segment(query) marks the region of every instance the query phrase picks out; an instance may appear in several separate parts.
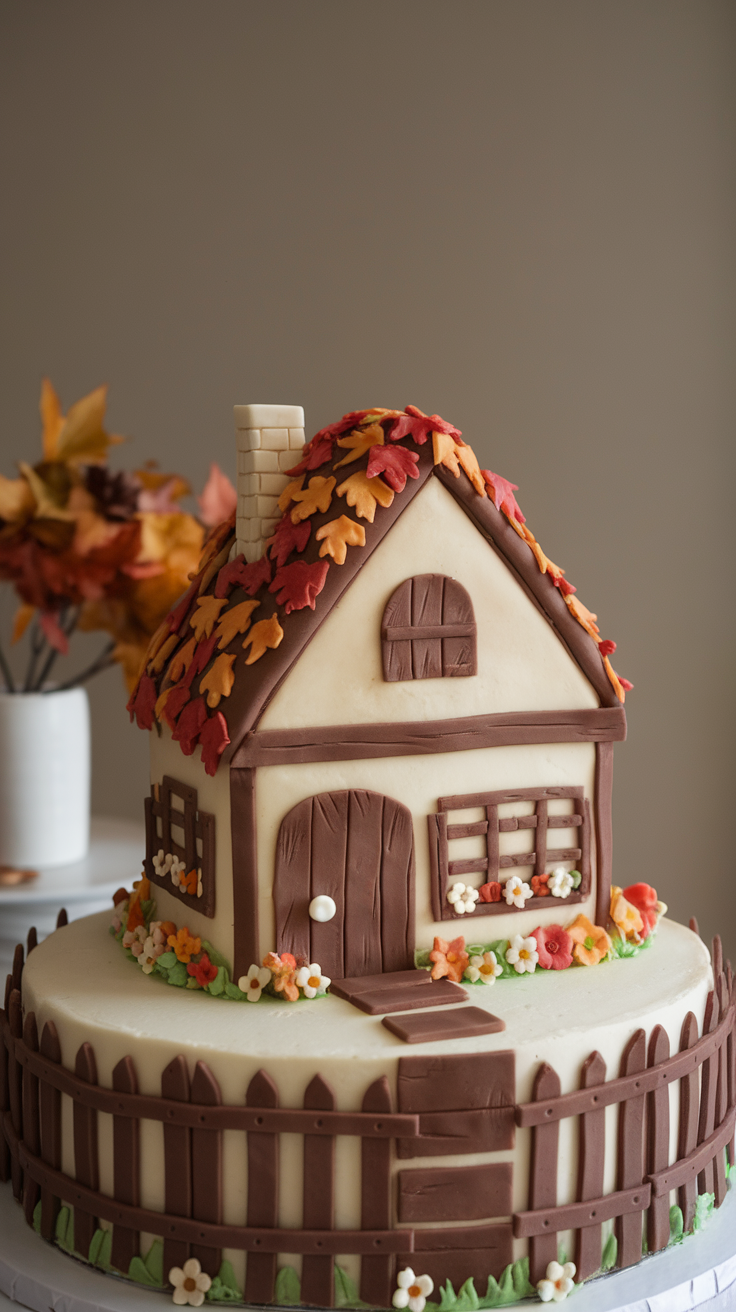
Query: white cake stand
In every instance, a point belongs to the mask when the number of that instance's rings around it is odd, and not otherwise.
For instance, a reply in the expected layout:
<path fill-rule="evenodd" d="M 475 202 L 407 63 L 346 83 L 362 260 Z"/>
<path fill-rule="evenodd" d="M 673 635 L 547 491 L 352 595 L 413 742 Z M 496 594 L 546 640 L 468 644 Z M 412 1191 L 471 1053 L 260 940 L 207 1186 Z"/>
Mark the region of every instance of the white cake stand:
<path fill-rule="evenodd" d="M 705 1230 L 678 1246 L 650 1258 L 637 1267 L 593 1281 L 571 1295 L 570 1312 L 693 1312 L 736 1312 L 736 1191 L 732 1189 L 722 1207 L 711 1217 Z M 15 1203 L 9 1184 L 0 1187 L 0 1312 L 17 1312 L 18 1303 L 36 1312 L 162 1312 L 173 1305 L 168 1294 L 145 1289 L 111 1277 L 75 1261 L 43 1241 L 26 1225 L 21 1208 Z M 522 1310 L 544 1305 L 528 1301 L 513 1306 Z"/>

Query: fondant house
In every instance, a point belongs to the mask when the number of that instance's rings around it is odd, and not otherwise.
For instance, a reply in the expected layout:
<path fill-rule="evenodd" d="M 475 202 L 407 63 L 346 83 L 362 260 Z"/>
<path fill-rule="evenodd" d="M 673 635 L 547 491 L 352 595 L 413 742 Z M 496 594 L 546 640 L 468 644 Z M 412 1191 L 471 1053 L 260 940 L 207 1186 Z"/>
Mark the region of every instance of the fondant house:
<path fill-rule="evenodd" d="M 151 733 L 151 795 L 147 802 L 147 873 L 157 888 L 158 913 L 202 935 L 233 960 L 235 978 L 271 950 L 299 953 L 334 978 L 398 971 L 413 965 L 415 948 L 430 948 L 434 935 L 486 943 L 556 921 L 569 904 L 605 926 L 611 882 L 612 743 L 625 737 L 624 687 L 609 664 L 614 644 L 600 641 L 595 619 L 529 532 L 507 481 L 479 467 L 472 450 L 449 423 L 416 410 L 355 412 L 305 442 L 300 407 L 236 406 L 238 461 L 238 515 L 210 536 L 198 576 L 152 642 L 130 709 Z M 566 897 L 554 896 L 544 876 L 557 868 L 576 873 Z M 506 880 L 518 875 L 533 895 L 507 901 Z M 173 873 L 157 854 L 176 856 Z"/>

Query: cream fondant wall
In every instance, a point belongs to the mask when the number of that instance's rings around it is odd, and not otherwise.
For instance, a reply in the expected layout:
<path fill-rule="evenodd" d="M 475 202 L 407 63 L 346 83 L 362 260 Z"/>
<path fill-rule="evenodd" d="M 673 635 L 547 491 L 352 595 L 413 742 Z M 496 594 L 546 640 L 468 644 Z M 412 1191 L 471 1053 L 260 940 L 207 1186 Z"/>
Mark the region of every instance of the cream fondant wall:
<path fill-rule="evenodd" d="M 314 725 L 417 721 L 515 711 L 591 708 L 599 705 L 597 695 L 552 629 L 500 559 L 437 478 L 431 476 L 361 569 L 351 587 L 332 610 L 267 707 L 258 728 L 285 729 Z M 384 683 L 381 662 L 380 631 L 384 607 L 394 589 L 407 578 L 424 573 L 441 573 L 457 579 L 471 595 L 477 624 L 478 675 L 471 677 Z"/>
<path fill-rule="evenodd" d="M 462 933 L 472 942 L 492 940 L 530 931 L 537 926 L 573 918 L 578 911 L 594 916 L 594 896 L 565 910 L 559 902 L 548 910 L 520 911 L 434 923 L 431 914 L 427 815 L 436 813 L 438 797 L 489 790 L 551 786 L 584 786 L 586 798 L 594 799 L 595 745 L 590 743 L 492 748 L 437 755 L 268 767 L 257 770 L 256 797 L 258 840 L 259 923 L 261 955 L 275 946 L 274 910 L 271 894 L 277 836 L 282 819 L 297 802 L 315 794 L 346 789 L 368 789 L 392 797 L 406 805 L 413 814 L 416 863 L 416 942 L 418 947 L 431 947 L 434 935 L 451 936 Z M 532 830 L 501 836 L 512 851 L 533 848 Z M 550 845 L 568 846 L 567 831 L 558 830 L 550 838 Z M 593 895 L 595 890 L 595 849 L 592 843 Z M 469 876 L 467 881 L 480 886 L 483 876 Z M 518 870 L 527 880 L 533 872 L 526 866 Z"/>
<path fill-rule="evenodd" d="M 171 919 L 179 926 L 186 924 L 191 932 L 205 938 L 231 959 L 233 942 L 233 912 L 232 857 L 230 830 L 230 808 L 229 771 L 224 767 L 213 777 L 207 775 L 200 761 L 198 747 L 192 756 L 185 756 L 164 726 L 160 737 L 154 732 L 150 734 L 150 766 L 152 783 L 160 783 L 165 774 L 198 789 L 198 807 L 215 815 L 216 904 L 214 918 L 206 917 L 186 906 L 179 898 L 156 887 L 155 894 L 158 919 Z"/>

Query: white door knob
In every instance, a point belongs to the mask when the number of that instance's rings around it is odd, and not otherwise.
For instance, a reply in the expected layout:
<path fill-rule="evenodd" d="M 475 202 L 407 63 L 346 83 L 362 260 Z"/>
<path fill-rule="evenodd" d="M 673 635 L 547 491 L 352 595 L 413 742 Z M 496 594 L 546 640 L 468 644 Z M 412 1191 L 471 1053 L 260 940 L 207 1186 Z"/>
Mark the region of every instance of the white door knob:
<path fill-rule="evenodd" d="M 323 923 L 330 920 L 335 916 L 337 908 L 334 900 L 329 895 L 318 895 L 310 902 L 308 910 L 310 918 L 318 922 Z"/>

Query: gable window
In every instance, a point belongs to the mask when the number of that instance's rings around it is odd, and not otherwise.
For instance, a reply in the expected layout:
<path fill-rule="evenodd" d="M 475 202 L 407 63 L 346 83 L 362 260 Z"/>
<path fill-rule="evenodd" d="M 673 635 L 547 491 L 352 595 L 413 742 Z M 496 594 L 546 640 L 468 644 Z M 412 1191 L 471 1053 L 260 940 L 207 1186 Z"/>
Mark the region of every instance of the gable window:
<path fill-rule="evenodd" d="M 582 787 L 548 787 L 461 795 L 439 798 L 437 814 L 428 816 L 432 875 L 432 910 L 436 921 L 460 917 L 446 895 L 456 881 L 478 889 L 493 884 L 503 886 L 508 877 L 517 873 L 527 883 L 560 867 L 580 873 L 580 884 L 563 899 L 566 906 L 587 899 L 591 884 L 591 837 L 590 806 Z M 501 896 L 499 900 L 485 901 L 482 894 L 472 910 L 462 912 L 464 920 L 471 915 L 507 914 L 519 909 Z M 549 909 L 560 903 L 553 895 L 536 893 L 525 902 L 524 910 Z"/>
<path fill-rule="evenodd" d="M 166 775 L 162 782 L 151 786 L 151 794 L 145 801 L 146 856 L 145 864 L 146 874 L 152 883 L 164 888 L 193 909 L 208 917 L 215 915 L 215 816 L 198 809 L 197 790 Z"/>
<path fill-rule="evenodd" d="M 465 588 L 453 578 L 437 574 L 424 574 L 404 581 L 392 594 L 384 611 L 381 633 L 384 681 L 403 681 L 447 677 L 468 677 L 477 674 L 475 617 L 471 600 Z"/>

